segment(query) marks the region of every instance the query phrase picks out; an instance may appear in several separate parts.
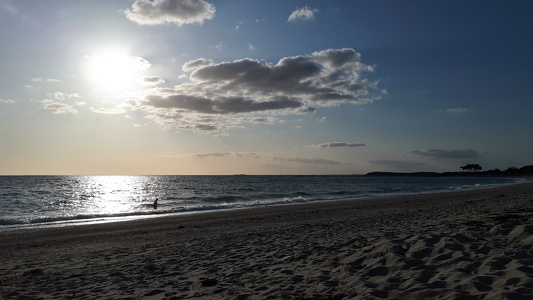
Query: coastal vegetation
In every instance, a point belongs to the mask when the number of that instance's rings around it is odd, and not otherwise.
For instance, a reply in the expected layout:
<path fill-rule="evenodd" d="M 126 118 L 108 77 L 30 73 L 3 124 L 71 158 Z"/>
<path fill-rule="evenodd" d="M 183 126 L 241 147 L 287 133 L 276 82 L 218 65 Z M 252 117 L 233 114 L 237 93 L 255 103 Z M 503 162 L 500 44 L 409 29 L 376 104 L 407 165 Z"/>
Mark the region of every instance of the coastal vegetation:
<path fill-rule="evenodd" d="M 496 169 L 482 171 L 482 167 L 478 164 L 468 164 L 459 168 L 463 171 L 457 172 L 414 172 L 410 173 L 392 172 L 370 172 L 365 175 L 372 176 L 408 176 L 429 177 L 452 176 L 529 176 L 533 175 L 533 165 L 529 165 L 518 168 L 513 166 L 508 168 L 504 170 Z"/>
<path fill-rule="evenodd" d="M 529 165 L 518 168 L 513 166 L 508 168 L 505 170 L 495 169 L 482 172 L 488 175 L 506 175 L 510 176 L 525 175 L 533 175 L 533 165 Z"/>

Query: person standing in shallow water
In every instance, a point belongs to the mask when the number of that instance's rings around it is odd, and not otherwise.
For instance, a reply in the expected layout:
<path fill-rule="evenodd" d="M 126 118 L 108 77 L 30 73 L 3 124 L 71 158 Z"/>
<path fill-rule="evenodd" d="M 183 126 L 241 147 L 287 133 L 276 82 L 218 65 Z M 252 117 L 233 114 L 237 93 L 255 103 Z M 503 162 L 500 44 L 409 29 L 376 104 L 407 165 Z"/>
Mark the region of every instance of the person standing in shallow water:
<path fill-rule="evenodd" d="M 156 209 L 157 209 L 158 203 L 158 198 L 156 198 L 153 204 L 153 208 Z"/>

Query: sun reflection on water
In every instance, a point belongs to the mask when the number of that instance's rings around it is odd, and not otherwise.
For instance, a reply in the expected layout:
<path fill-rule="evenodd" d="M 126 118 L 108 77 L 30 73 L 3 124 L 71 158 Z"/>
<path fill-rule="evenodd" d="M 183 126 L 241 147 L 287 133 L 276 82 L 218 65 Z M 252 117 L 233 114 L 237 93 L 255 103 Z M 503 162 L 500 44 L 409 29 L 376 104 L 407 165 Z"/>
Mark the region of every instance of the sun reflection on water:
<path fill-rule="evenodd" d="M 141 177 L 135 176 L 87 176 L 80 182 L 79 197 L 78 205 L 82 206 L 87 214 L 98 215 L 105 215 L 125 213 L 131 212 L 135 210 L 143 203 L 145 196 L 142 191 L 146 182 Z"/>

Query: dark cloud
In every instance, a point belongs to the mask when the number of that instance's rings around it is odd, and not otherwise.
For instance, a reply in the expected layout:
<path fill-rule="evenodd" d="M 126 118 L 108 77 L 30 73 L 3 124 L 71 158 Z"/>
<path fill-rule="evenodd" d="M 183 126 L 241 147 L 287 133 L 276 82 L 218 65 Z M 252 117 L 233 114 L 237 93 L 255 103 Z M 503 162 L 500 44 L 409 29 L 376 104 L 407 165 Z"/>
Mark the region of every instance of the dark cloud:
<path fill-rule="evenodd" d="M 145 105 L 152 106 L 158 108 L 168 108 L 166 109 L 175 108 L 189 110 L 206 113 L 213 113 L 212 108 L 212 102 L 208 99 L 194 96 L 182 95 L 176 95 L 165 97 L 150 95 L 146 99 Z"/>
<path fill-rule="evenodd" d="M 457 150 L 435 149 L 429 149 L 427 150 L 417 150 L 409 152 L 409 153 L 423 156 L 441 159 L 457 159 L 476 158 L 482 155 L 478 152 L 471 149 Z"/>
<path fill-rule="evenodd" d="M 352 147 L 354 147 L 367 146 L 363 143 L 359 142 L 354 143 L 340 142 L 329 142 L 331 143 L 326 143 L 315 145 L 311 145 L 310 147 L 329 148 Z"/>
<path fill-rule="evenodd" d="M 280 60 L 275 66 L 262 61 L 250 59 L 243 59 L 231 62 L 210 65 L 196 69 L 190 77 L 195 86 L 206 92 L 212 92 L 236 94 L 246 93 L 257 99 L 266 98 L 279 95 L 298 98 L 300 102 L 309 101 L 321 103 L 330 102 L 340 103 L 344 102 L 365 103 L 376 99 L 367 97 L 369 90 L 376 89 L 376 83 L 363 79 L 362 73 L 372 71 L 372 68 L 360 63 L 360 55 L 352 49 L 330 49 L 305 56 L 287 57 Z"/>
<path fill-rule="evenodd" d="M 148 96 L 145 104 L 156 107 L 163 108 L 174 108 L 197 112 L 210 114 L 215 113 L 224 114 L 239 113 L 258 112 L 272 110 L 276 110 L 300 107 L 302 104 L 300 102 L 286 98 L 280 97 L 271 101 L 257 102 L 250 99 L 240 98 L 230 98 L 212 99 L 193 96 L 181 95 L 173 95 L 168 97 L 154 96 Z"/>
<path fill-rule="evenodd" d="M 142 83 L 145 85 L 157 85 L 165 82 L 165 81 L 162 77 L 158 76 L 147 76 L 142 79 Z"/>
<path fill-rule="evenodd" d="M 360 63 L 360 55 L 352 49 L 330 49 L 306 55 L 282 58 L 277 64 L 273 65 L 264 61 L 246 58 L 231 62 L 215 63 L 207 59 L 197 59 L 184 64 L 183 70 L 190 71 L 189 82 L 170 88 L 153 89 L 146 92 L 142 99 L 135 102 L 135 107 L 144 109 L 165 118 L 166 124 L 171 116 L 180 118 L 175 120 L 175 126 L 181 128 L 197 128 L 189 125 L 184 126 L 182 115 L 186 113 L 227 115 L 226 124 L 242 124 L 246 117 L 249 121 L 251 115 L 264 114 L 274 115 L 287 114 L 305 114 L 314 113 L 317 107 L 339 105 L 343 103 L 360 104 L 368 103 L 380 99 L 380 93 L 377 89 L 377 83 L 366 80 L 363 76 L 365 72 L 371 72 L 374 68 Z M 216 125 L 219 129 L 224 126 Z"/>
<path fill-rule="evenodd" d="M 143 25 L 155 25 L 167 23 L 174 23 L 180 26 L 184 24 L 199 23 L 203 23 L 203 21 L 212 19 L 215 15 L 215 7 L 211 4 L 203 0 L 156 0 L 152 1 L 148 0 L 137 0 L 132 4 L 131 9 L 125 9 L 125 14 L 128 19 L 136 23 Z"/>
<path fill-rule="evenodd" d="M 272 95 L 280 95 L 296 97 L 302 102 L 307 101 L 317 102 L 323 105 L 346 102 L 359 103 L 365 103 L 375 99 L 368 98 L 368 92 L 376 87 L 375 83 L 362 79 L 362 73 L 373 70 L 372 68 L 359 63 L 360 55 L 352 49 L 340 49 L 336 50 L 330 49 L 307 56 L 287 57 L 282 59 L 275 65 L 271 65 L 265 62 L 251 59 L 243 59 L 231 62 L 210 65 L 196 69 L 190 76 L 191 81 L 206 91 L 215 91 L 221 93 L 229 93 L 245 92 L 259 98 L 263 98 Z"/>
<path fill-rule="evenodd" d="M 215 105 L 216 109 L 222 112 L 229 113 L 241 113 L 256 112 L 276 110 L 280 110 L 300 107 L 303 105 L 299 102 L 291 99 L 287 97 L 280 96 L 275 98 L 270 101 L 256 102 L 250 99 L 238 98 L 228 98 Z"/>
<path fill-rule="evenodd" d="M 205 131 L 213 131 L 218 129 L 219 127 L 217 125 L 211 124 L 197 124 L 193 127 L 195 127 L 195 129 Z"/>

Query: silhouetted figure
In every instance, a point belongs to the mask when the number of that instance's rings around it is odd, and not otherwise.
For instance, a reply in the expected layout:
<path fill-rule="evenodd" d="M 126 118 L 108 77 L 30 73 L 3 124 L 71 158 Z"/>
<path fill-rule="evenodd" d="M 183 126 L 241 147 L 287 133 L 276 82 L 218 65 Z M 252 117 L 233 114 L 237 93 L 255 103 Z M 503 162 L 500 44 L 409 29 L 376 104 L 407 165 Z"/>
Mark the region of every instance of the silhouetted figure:
<path fill-rule="evenodd" d="M 156 209 L 157 209 L 158 203 L 158 199 L 157 197 L 153 204 L 153 208 Z"/>

